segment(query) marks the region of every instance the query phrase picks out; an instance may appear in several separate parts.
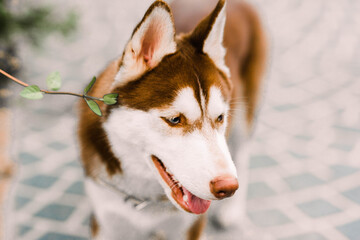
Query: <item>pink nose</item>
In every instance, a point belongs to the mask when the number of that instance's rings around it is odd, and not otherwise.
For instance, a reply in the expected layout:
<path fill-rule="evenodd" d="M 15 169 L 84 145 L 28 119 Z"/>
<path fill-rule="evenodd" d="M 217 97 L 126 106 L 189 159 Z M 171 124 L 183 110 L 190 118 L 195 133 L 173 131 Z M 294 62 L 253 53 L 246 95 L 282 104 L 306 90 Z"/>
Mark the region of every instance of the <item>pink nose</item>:
<path fill-rule="evenodd" d="M 219 176 L 221 177 L 217 177 L 210 182 L 210 189 L 214 196 L 219 199 L 227 198 L 232 196 L 238 188 L 238 182 L 236 178 L 229 176 Z"/>

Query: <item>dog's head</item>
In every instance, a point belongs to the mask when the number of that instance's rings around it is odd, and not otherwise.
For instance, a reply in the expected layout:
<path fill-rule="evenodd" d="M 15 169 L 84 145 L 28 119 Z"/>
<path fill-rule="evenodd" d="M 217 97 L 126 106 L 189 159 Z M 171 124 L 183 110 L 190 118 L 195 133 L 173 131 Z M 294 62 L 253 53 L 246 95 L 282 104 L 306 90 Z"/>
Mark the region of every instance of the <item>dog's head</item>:
<path fill-rule="evenodd" d="M 225 20 L 224 0 L 220 0 L 213 12 L 206 18 L 189 34 L 176 38 L 171 10 L 165 2 L 157 1 L 150 6 L 142 20 L 136 27 L 124 51 L 120 68 L 113 85 L 115 92 L 119 93 L 119 105 L 110 108 L 105 127 L 114 148 L 121 147 L 116 145 L 117 141 L 134 145 L 133 151 L 141 151 L 145 153 L 148 166 L 153 170 L 168 197 L 177 207 L 196 214 L 204 213 L 210 205 L 210 200 L 230 197 L 238 187 L 236 170 L 228 149 L 225 137 L 231 91 L 231 84 L 228 78 L 228 69 L 224 63 L 225 50 L 222 45 Z"/>

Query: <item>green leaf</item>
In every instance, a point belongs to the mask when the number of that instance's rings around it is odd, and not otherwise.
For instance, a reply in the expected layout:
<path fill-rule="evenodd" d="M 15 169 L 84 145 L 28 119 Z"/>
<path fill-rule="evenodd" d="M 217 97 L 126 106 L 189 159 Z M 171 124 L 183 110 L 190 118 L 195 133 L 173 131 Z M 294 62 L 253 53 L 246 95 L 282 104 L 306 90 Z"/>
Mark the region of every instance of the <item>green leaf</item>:
<path fill-rule="evenodd" d="M 60 89 L 62 83 L 61 81 L 61 77 L 59 73 L 59 72 L 55 71 L 57 72 L 51 72 L 53 73 L 49 74 L 46 80 L 47 85 L 50 90 L 56 91 Z"/>
<path fill-rule="evenodd" d="M 87 86 L 84 90 L 84 95 L 86 95 L 91 89 L 92 88 L 96 81 L 96 77 L 94 76 L 92 79 L 92 80 Z"/>
<path fill-rule="evenodd" d="M 24 97 L 25 98 L 35 100 L 41 99 L 43 98 L 43 94 L 40 89 L 37 85 L 33 85 L 26 87 L 20 92 L 20 96 Z"/>
<path fill-rule="evenodd" d="M 111 94 L 107 94 L 103 96 L 104 102 L 104 103 L 108 105 L 112 105 L 117 103 L 118 94 L 116 93 L 109 93 Z"/>
<path fill-rule="evenodd" d="M 84 98 L 89 107 L 96 115 L 101 116 L 102 116 L 102 113 L 99 106 L 98 105 L 94 100 L 91 100 Z"/>

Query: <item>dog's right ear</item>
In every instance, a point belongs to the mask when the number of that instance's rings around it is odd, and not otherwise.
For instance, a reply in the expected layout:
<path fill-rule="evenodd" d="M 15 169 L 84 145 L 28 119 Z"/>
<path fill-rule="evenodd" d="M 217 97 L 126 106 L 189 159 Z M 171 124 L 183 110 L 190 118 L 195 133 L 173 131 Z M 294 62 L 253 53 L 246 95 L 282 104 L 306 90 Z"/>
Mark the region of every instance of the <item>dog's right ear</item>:
<path fill-rule="evenodd" d="M 226 19 L 226 0 L 219 0 L 216 6 L 212 12 L 197 25 L 189 37 L 190 42 L 200 51 L 208 55 L 212 59 L 219 69 L 220 69 L 229 76 L 229 70 L 225 63 L 225 59 L 226 51 L 223 45 L 224 30 Z"/>
<path fill-rule="evenodd" d="M 134 30 L 131 38 L 124 51 L 120 69 L 116 77 L 116 81 L 122 84 L 137 78 L 147 71 L 157 66 L 163 57 L 176 51 L 175 30 L 173 19 L 171 11 L 168 5 L 162 1 L 155 1 L 149 8 L 141 21 Z"/>

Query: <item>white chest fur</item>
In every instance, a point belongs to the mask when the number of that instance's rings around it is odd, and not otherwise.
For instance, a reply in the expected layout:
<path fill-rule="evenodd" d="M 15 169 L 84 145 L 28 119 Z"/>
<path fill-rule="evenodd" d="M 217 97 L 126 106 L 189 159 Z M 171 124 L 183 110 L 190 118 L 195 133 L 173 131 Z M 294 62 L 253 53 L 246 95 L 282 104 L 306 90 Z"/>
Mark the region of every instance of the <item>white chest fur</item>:
<path fill-rule="evenodd" d="M 86 189 L 91 201 L 98 223 L 100 223 L 99 232 L 96 239 L 104 239 L 108 240 L 117 239 L 148 239 L 152 234 L 159 233 L 164 234 L 169 239 L 179 239 L 179 236 L 185 236 L 186 231 L 191 225 L 195 219 L 195 215 L 188 214 L 173 208 L 168 201 L 167 204 L 161 203 L 157 205 L 152 204 L 141 210 L 136 210 L 131 202 L 125 202 L 124 197 L 116 192 L 101 185 L 88 177 L 85 182 Z"/>

